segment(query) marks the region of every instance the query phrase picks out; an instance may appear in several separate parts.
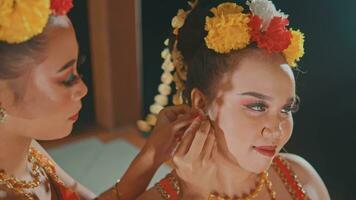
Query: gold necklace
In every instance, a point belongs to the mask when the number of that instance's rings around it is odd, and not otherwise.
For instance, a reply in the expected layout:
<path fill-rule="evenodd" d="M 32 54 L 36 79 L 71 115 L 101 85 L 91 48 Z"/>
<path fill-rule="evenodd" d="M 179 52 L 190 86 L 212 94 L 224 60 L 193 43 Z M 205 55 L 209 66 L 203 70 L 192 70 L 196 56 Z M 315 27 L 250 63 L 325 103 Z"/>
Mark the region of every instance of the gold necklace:
<path fill-rule="evenodd" d="M 269 179 L 268 177 L 268 173 L 267 171 L 266 182 L 266 187 L 268 192 L 271 199 L 272 200 L 276 200 L 276 193 L 272 188 L 272 183 Z"/>
<path fill-rule="evenodd" d="M 32 164 L 31 172 L 30 173 L 34 180 L 30 181 L 20 180 L 20 179 L 13 177 L 15 176 L 10 176 L 3 170 L 0 171 L 0 185 L 5 185 L 8 189 L 13 191 L 26 197 L 26 199 L 32 200 L 36 199 L 35 195 L 25 191 L 37 188 L 42 183 L 41 180 L 41 173 L 43 176 L 43 171 L 42 173 L 39 165 L 31 154 L 29 154 L 28 158 L 28 162 Z"/>
<path fill-rule="evenodd" d="M 33 179 L 32 181 L 26 181 L 18 179 L 13 176 L 9 176 L 4 170 L 0 170 L 0 185 L 4 185 L 10 190 L 14 191 L 14 192 L 24 196 L 28 200 L 34 200 L 38 199 L 36 195 L 32 192 L 28 192 L 25 190 L 32 190 L 36 188 L 41 185 L 42 181 L 41 180 L 41 175 L 46 176 L 46 174 L 50 176 L 54 181 L 60 184 L 63 184 L 59 179 L 55 172 L 55 168 L 53 163 L 47 158 L 38 151 L 33 148 L 30 148 L 28 158 L 28 162 L 32 164 L 31 172 L 30 172 Z M 44 174 L 43 169 L 45 172 Z"/>
<path fill-rule="evenodd" d="M 237 197 L 231 198 L 226 196 L 222 196 L 217 193 L 210 194 L 208 198 L 208 200 L 250 200 L 256 198 L 259 193 L 262 189 L 265 184 L 267 188 L 267 190 L 272 200 L 275 200 L 276 198 L 276 194 L 272 189 L 272 183 L 268 178 L 268 172 L 264 172 L 259 175 L 259 180 L 257 184 L 256 183 L 256 188 L 254 189 L 248 194 L 242 197 Z"/>
<path fill-rule="evenodd" d="M 64 186 L 64 183 L 61 181 L 56 173 L 56 171 L 54 163 L 49 159 L 37 150 L 31 147 L 30 150 L 30 154 L 36 161 L 41 168 L 43 168 L 47 175 L 49 175 L 53 181 Z"/>

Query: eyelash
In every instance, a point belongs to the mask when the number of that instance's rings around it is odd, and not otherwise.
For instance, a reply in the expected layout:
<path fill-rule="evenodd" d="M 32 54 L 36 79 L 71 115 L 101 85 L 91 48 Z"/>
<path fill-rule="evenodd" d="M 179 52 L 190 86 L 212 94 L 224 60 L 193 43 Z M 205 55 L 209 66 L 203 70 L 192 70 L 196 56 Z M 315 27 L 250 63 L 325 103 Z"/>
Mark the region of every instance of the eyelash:
<path fill-rule="evenodd" d="M 82 79 L 83 75 L 81 74 L 75 75 L 73 71 L 69 74 L 69 75 L 65 80 L 61 82 L 65 87 L 70 87 L 74 85 L 78 82 L 78 80 Z M 78 57 L 78 68 L 85 62 L 86 58 L 86 56 L 84 55 L 82 55 Z"/>
<path fill-rule="evenodd" d="M 62 84 L 66 87 L 70 87 L 76 84 L 78 81 L 79 80 L 82 78 L 82 75 L 78 74 L 80 75 L 76 75 L 72 72 L 71 72 L 68 77 L 68 78 L 63 81 L 62 80 Z"/>
<path fill-rule="evenodd" d="M 248 108 L 253 111 L 262 112 L 263 112 L 269 107 L 262 102 L 257 102 L 259 103 L 255 103 L 245 106 Z M 296 113 L 299 109 L 299 105 L 298 103 L 294 103 L 291 105 L 289 105 L 285 107 L 280 111 L 285 114 L 292 113 Z"/>

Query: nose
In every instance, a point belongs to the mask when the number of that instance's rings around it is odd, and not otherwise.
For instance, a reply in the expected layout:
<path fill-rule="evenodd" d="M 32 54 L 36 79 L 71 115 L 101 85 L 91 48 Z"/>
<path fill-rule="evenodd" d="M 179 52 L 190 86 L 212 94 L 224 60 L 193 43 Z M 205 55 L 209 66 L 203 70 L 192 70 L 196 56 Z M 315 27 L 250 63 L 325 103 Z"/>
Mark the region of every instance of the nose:
<path fill-rule="evenodd" d="M 78 101 L 80 101 L 83 97 L 87 95 L 88 91 L 88 89 L 84 82 L 81 79 L 80 81 L 76 86 L 74 90 L 72 95 L 73 99 L 73 100 Z"/>
<path fill-rule="evenodd" d="M 267 122 L 264 127 L 261 131 L 262 136 L 268 139 L 270 139 L 274 140 L 278 139 L 282 136 L 283 124 L 283 120 L 277 117 L 272 120 L 267 121 Z"/>
<path fill-rule="evenodd" d="M 281 125 L 278 125 L 278 126 L 274 128 L 268 127 L 264 127 L 261 132 L 262 136 L 268 139 L 272 139 L 274 140 L 280 138 L 280 137 L 282 134 L 282 129 Z"/>

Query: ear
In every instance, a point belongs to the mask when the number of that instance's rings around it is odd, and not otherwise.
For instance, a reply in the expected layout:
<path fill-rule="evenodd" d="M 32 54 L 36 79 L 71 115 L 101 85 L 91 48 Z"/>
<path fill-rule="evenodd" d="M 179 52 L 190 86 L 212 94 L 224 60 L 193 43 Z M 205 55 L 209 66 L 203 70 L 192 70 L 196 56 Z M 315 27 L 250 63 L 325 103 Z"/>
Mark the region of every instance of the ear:
<path fill-rule="evenodd" d="M 199 89 L 195 88 L 191 91 L 191 99 L 192 107 L 193 109 L 197 109 L 202 111 L 205 112 L 207 111 L 208 103 L 207 98 Z"/>

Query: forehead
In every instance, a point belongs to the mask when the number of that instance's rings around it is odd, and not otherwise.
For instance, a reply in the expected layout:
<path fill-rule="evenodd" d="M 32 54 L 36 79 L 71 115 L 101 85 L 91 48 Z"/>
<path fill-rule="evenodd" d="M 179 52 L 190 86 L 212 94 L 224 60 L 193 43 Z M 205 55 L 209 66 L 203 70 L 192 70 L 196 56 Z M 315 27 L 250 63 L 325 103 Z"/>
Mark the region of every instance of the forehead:
<path fill-rule="evenodd" d="M 74 29 L 72 24 L 68 17 L 64 16 L 60 16 L 56 17 L 53 17 L 48 28 L 48 39 L 49 43 L 48 47 L 51 49 L 58 48 L 66 48 L 69 52 L 77 50 L 77 42 Z"/>
<path fill-rule="evenodd" d="M 51 71 L 55 71 L 62 66 L 72 59 L 76 59 L 78 52 L 78 46 L 74 30 L 72 25 L 68 18 L 63 16 L 64 17 L 52 19 L 51 23 L 48 28 L 47 40 L 46 49 L 46 57 L 39 67 L 42 68 L 46 68 L 47 71 L 50 68 Z"/>
<path fill-rule="evenodd" d="M 240 92 L 244 92 L 249 91 L 259 92 L 267 95 L 276 96 L 280 96 L 280 95 L 288 97 L 294 96 L 295 90 L 295 82 L 293 73 L 289 66 L 285 63 L 285 59 L 279 54 L 272 54 L 265 51 L 256 49 L 244 53 L 244 54 L 236 56 L 236 59 L 232 58 L 233 62 L 231 64 L 233 68 L 232 72 L 227 74 L 225 78 L 226 80 L 230 79 L 232 87 Z"/>

